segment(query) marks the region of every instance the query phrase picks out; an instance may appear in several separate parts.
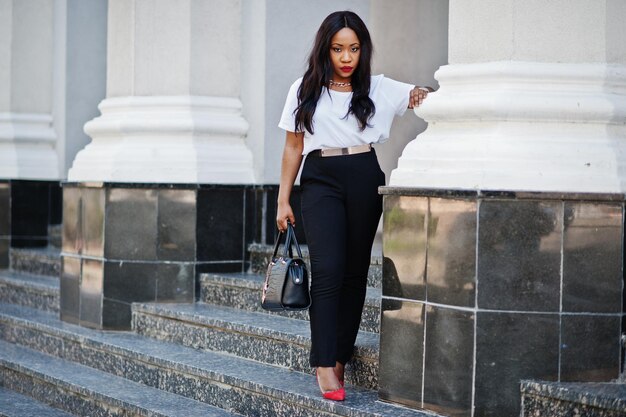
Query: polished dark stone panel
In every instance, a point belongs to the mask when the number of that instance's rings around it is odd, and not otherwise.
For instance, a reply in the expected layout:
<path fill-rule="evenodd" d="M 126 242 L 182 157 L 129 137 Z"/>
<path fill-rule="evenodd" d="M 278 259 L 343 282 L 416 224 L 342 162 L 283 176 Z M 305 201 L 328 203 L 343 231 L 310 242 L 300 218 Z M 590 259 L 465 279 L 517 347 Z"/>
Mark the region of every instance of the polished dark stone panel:
<path fill-rule="evenodd" d="M 575 381 L 598 382 L 615 380 L 619 375 L 620 363 L 620 337 L 621 321 L 619 316 L 614 317 L 585 315 L 562 315 L 561 330 L 561 366 L 560 381 Z"/>
<path fill-rule="evenodd" d="M 244 235 L 244 189 L 220 188 L 204 189 L 198 189 L 197 210 L 198 217 L 196 230 L 197 236 L 197 261 L 207 261 L 243 260 L 245 248 Z"/>
<path fill-rule="evenodd" d="M 426 268 L 427 223 L 429 202 L 427 198 L 398 196 L 384 196 L 383 234 L 383 295 L 418 300 L 425 300 L 426 294 L 425 276 Z"/>
<path fill-rule="evenodd" d="M 384 400 L 396 402 L 413 407 L 422 407 L 422 389 L 424 354 L 425 309 L 424 304 L 405 301 L 382 299 L 382 321 L 380 339 L 379 397 Z"/>
<path fill-rule="evenodd" d="M 156 299 L 157 277 L 157 272 L 159 268 L 169 266 L 166 264 L 135 262 L 124 262 L 106 261 L 104 264 L 104 273 L 105 279 L 103 283 L 103 296 L 106 298 L 129 303 L 135 301 L 153 301 Z"/>
<path fill-rule="evenodd" d="M 103 300 L 103 305 L 102 322 L 103 328 L 109 329 L 126 330 L 130 330 L 131 316 L 132 318 L 131 304 L 105 298 Z"/>
<path fill-rule="evenodd" d="M 427 284 L 427 299 L 431 302 L 449 305 L 473 307 L 475 303 L 476 271 L 476 201 L 450 200 L 430 198 L 430 215 L 428 223 L 428 244 L 426 280 Z"/>
<path fill-rule="evenodd" d="M 0 237 L 9 237 L 11 234 L 11 226 L 10 222 L 11 218 L 11 212 L 10 199 L 11 195 L 10 190 L 10 184 L 7 182 L 0 182 Z"/>
<path fill-rule="evenodd" d="M 48 220 L 50 225 L 58 225 L 62 224 L 63 214 L 62 207 L 63 209 L 63 191 L 60 182 L 52 182 L 49 189 L 50 195 L 50 207 L 49 218 Z"/>
<path fill-rule="evenodd" d="M 266 210 L 265 214 L 266 230 L 266 234 L 265 241 L 259 241 L 268 244 L 274 244 L 276 237 L 277 233 L 276 220 L 277 209 L 278 187 L 270 187 L 266 188 Z"/>
<path fill-rule="evenodd" d="M 245 215 L 245 235 L 244 239 L 246 244 L 254 242 L 261 242 L 263 238 L 262 234 L 263 213 L 263 209 L 265 202 L 265 191 L 261 188 L 248 188 L 244 190 L 245 201 L 244 205 Z M 249 262 L 249 252 L 246 250 L 245 260 Z"/>
<path fill-rule="evenodd" d="M 559 311 L 561 252 L 560 248 L 561 236 L 562 202 L 514 201 L 488 200 L 479 202 L 479 216 L 477 285 L 478 289 L 478 307 L 484 309 L 516 310 L 521 311 Z"/>
<path fill-rule="evenodd" d="M 80 324 L 86 326 L 100 328 L 102 324 L 102 307 L 104 270 L 103 261 L 87 259 L 82 259 L 82 274 L 80 288 Z"/>
<path fill-rule="evenodd" d="M 11 232 L 12 238 L 11 245 L 14 247 L 43 247 L 47 245 L 47 231 L 49 223 L 50 197 L 50 181 L 31 181 L 13 180 L 10 187 L 11 197 Z"/>
<path fill-rule="evenodd" d="M 511 417 L 518 416 L 520 409 L 520 380 L 525 379 L 558 380 L 559 346 L 559 318 L 557 314 L 530 314 L 479 312 L 477 314 L 476 341 L 476 371 L 474 402 L 476 416 Z"/>
<path fill-rule="evenodd" d="M 0 237 L 0 268 L 8 268 L 10 264 L 10 259 L 9 255 L 10 249 L 10 238 L 6 237 Z"/>
<path fill-rule="evenodd" d="M 104 257 L 104 251 L 105 203 L 105 189 L 101 188 L 81 188 L 81 234 L 83 246 L 82 251 L 83 255 L 95 257 Z M 114 239 L 117 244 L 123 245 L 122 241 L 129 241 L 133 237 L 127 235 Z"/>
<path fill-rule="evenodd" d="M 156 302 L 176 302 L 180 303 L 189 302 L 193 302 L 195 298 L 195 285 L 194 281 L 195 275 L 195 265 L 192 263 L 173 263 L 165 265 L 160 264 L 156 274 L 157 280 Z"/>
<path fill-rule="evenodd" d="M 424 403 L 426 408 L 451 417 L 471 416 L 474 345 L 474 313 L 466 311 L 426 306 L 426 323 L 424 385 Z"/>
<path fill-rule="evenodd" d="M 132 189 L 112 188 L 107 190 L 105 229 L 105 258 L 110 259 L 157 260 L 157 189 Z"/>
<path fill-rule="evenodd" d="M 82 214 L 81 189 L 77 187 L 63 187 L 63 211 L 62 250 L 67 253 L 79 254 L 82 253 L 83 244 L 82 231 Z"/>
<path fill-rule="evenodd" d="M 219 273 L 240 272 L 244 272 L 244 266 L 243 262 L 239 261 L 233 261 L 231 262 L 204 262 L 196 263 L 196 269 L 197 273 Z"/>
<path fill-rule="evenodd" d="M 196 190 L 158 190 L 158 237 L 157 256 L 159 260 L 182 261 L 193 261 L 196 257 Z"/>
<path fill-rule="evenodd" d="M 60 277 L 60 314 L 61 320 L 77 324 L 79 322 L 80 312 L 79 308 L 80 304 L 80 290 L 81 268 L 81 260 L 78 258 L 62 256 L 62 271 Z"/>
<path fill-rule="evenodd" d="M 623 259 L 622 248 L 622 205 L 605 203 L 580 203 L 566 202 L 565 207 L 565 220 L 563 260 L 563 312 L 597 312 L 618 313 L 622 311 L 622 287 L 623 283 L 622 264 Z"/>

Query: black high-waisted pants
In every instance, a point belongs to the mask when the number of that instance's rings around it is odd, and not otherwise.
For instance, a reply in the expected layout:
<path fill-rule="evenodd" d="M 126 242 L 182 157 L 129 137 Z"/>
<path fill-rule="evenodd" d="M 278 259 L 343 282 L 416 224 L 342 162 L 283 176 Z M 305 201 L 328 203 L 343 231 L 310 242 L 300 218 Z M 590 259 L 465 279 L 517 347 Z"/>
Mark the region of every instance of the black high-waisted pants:
<path fill-rule="evenodd" d="M 312 303 L 309 310 L 312 341 L 310 363 L 312 367 L 333 367 L 338 362 L 344 364 L 350 360 L 359 328 L 366 291 L 368 270 L 371 260 L 371 250 L 382 209 L 382 198 L 378 193 L 378 186 L 384 185 L 385 177 L 379 166 L 375 151 L 365 153 L 328 157 L 309 155 L 305 161 L 300 180 L 302 192 L 301 200 L 303 223 L 311 260 L 311 289 Z"/>

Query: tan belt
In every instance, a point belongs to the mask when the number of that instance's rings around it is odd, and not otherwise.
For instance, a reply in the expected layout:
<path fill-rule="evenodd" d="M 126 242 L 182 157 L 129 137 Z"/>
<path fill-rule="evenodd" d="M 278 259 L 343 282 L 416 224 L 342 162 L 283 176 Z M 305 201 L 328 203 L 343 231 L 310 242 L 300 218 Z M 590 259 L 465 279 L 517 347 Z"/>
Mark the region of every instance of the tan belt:
<path fill-rule="evenodd" d="M 360 145 L 343 148 L 326 148 L 318 150 L 311 152 L 311 154 L 319 154 L 319 156 L 326 157 L 348 155 L 357 154 L 361 153 L 370 152 L 372 148 L 371 144 L 363 144 L 365 145 Z"/>

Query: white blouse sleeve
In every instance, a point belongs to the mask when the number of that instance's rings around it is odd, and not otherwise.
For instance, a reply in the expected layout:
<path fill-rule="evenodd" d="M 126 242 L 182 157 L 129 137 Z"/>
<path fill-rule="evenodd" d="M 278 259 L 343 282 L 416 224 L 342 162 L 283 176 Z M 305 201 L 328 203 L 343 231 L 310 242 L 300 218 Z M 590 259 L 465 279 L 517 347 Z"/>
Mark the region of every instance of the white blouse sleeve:
<path fill-rule="evenodd" d="M 414 85 L 401 82 L 385 77 L 381 81 L 381 91 L 382 93 L 389 103 L 395 110 L 395 114 L 398 116 L 402 116 L 407 109 L 409 104 L 409 96 L 410 92 L 414 87 Z"/>
<path fill-rule="evenodd" d="M 287 131 L 295 132 L 295 111 L 297 107 L 298 103 L 297 92 L 302 80 L 301 78 L 294 82 L 291 86 L 287 96 L 281 118 L 279 122 L 278 127 Z"/>

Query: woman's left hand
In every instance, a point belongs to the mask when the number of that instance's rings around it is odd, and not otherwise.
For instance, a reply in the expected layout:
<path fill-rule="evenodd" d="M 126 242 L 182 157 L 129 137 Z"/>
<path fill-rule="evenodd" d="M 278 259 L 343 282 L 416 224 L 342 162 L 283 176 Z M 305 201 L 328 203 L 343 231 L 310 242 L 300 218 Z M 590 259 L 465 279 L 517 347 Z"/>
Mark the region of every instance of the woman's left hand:
<path fill-rule="evenodd" d="M 429 92 L 435 91 L 430 87 L 420 87 L 416 86 L 410 93 L 409 102 L 409 108 L 412 109 L 420 106 L 426 98 Z"/>

